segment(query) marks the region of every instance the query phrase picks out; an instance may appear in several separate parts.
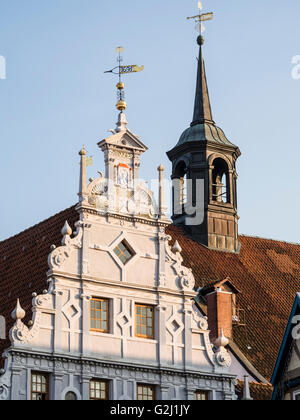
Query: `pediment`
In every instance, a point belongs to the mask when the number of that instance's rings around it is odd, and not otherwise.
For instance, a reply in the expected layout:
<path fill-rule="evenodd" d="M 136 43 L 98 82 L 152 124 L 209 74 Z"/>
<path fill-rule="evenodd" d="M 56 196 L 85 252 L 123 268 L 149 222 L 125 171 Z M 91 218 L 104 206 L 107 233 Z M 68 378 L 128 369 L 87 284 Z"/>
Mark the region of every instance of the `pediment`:
<path fill-rule="evenodd" d="M 148 148 L 141 142 L 137 136 L 132 133 L 127 129 L 126 131 L 122 131 L 118 133 L 112 135 L 100 142 L 99 143 L 99 147 L 103 147 L 106 143 L 106 145 L 117 146 L 124 148 L 126 148 L 132 150 L 137 150 L 141 152 L 142 153 L 148 150 Z"/>

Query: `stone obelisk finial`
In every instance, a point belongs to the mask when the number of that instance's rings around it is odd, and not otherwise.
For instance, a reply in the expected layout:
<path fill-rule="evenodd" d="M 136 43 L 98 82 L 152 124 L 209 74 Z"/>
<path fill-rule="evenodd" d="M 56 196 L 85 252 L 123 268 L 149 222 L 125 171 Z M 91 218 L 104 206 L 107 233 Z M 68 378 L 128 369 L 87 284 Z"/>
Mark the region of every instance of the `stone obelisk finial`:
<path fill-rule="evenodd" d="M 87 192 L 87 183 L 86 164 L 86 151 L 84 147 L 84 145 L 79 153 L 79 154 L 81 158 L 80 161 L 80 171 L 79 190 L 79 194 L 78 192 L 79 198 L 79 202 L 82 203 L 85 199 Z"/>
<path fill-rule="evenodd" d="M 164 168 L 161 164 L 158 168 L 159 178 L 159 204 L 158 215 L 160 219 L 162 218 L 166 218 L 167 206 L 166 208 L 165 198 L 164 179 Z"/>

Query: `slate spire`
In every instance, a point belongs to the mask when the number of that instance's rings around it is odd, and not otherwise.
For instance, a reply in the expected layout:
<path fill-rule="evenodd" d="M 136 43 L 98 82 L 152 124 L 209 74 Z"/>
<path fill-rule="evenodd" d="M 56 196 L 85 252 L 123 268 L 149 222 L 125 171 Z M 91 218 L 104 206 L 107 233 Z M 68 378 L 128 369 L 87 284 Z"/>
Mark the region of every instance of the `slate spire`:
<path fill-rule="evenodd" d="M 193 120 L 191 126 L 204 123 L 209 124 L 215 125 L 212 116 L 211 106 L 210 102 L 208 89 L 206 76 L 205 65 L 203 55 L 203 50 L 204 38 L 200 35 L 197 40 L 199 47 L 199 55 L 197 77 L 197 81 Z"/>

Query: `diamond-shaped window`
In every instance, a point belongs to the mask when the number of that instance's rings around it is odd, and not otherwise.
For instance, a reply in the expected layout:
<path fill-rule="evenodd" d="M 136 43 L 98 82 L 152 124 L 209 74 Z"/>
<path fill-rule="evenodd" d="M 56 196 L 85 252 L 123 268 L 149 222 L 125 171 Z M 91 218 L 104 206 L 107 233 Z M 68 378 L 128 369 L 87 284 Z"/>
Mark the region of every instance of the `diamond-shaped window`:
<path fill-rule="evenodd" d="M 133 257 L 135 254 L 134 252 L 124 239 L 114 250 L 114 252 L 124 265 L 128 263 Z"/>

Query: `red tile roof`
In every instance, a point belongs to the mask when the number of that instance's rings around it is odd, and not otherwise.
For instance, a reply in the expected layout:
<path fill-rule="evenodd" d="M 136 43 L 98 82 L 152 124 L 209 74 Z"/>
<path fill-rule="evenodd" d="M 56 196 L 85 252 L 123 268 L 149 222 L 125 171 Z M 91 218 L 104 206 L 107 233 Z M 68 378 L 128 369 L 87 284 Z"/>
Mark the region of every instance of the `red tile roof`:
<path fill-rule="evenodd" d="M 300 288 L 300 245 L 244 236 L 240 236 L 241 246 L 241 251 L 239 255 L 210 250 L 188 238 L 180 228 L 170 225 L 166 231 L 173 237 L 173 241 L 178 240 L 183 250 L 182 254 L 186 265 L 193 269 L 196 280 L 197 286 L 202 287 L 212 282 L 230 277 L 231 283 L 241 292 L 238 296 L 240 307 L 246 311 L 246 327 L 237 327 L 234 331 L 234 340 L 241 350 L 259 372 L 268 379 L 271 375 L 294 298 L 296 293 Z M 41 293 L 47 286 L 47 280 L 46 273 L 48 269 L 47 259 L 52 243 L 59 247 L 62 237 L 60 233 L 66 219 L 72 227 L 79 218 L 74 206 L 19 234 L 0 243 L 0 314 L 5 316 L 8 322 L 7 334 L 12 324 L 10 314 L 15 306 L 17 298 L 20 298 L 21 305 L 28 312 L 25 321 L 31 320 L 31 301 L 33 292 Z M 0 353 L 9 346 L 10 341 L 0 341 Z"/>
<path fill-rule="evenodd" d="M 247 236 L 240 236 L 241 250 L 239 254 L 234 254 L 211 250 L 189 239 L 179 227 L 170 225 L 167 230 L 174 240 L 178 241 L 183 250 L 182 255 L 184 259 L 184 264 L 192 269 L 196 279 L 197 287 L 203 287 L 210 283 L 229 277 L 234 287 L 239 290 L 238 299 L 239 307 L 245 310 L 245 316 L 246 326 L 234 327 L 234 342 L 254 366 L 266 379 L 270 379 L 285 330 L 286 325 L 296 294 L 300 288 L 300 245 Z"/>

